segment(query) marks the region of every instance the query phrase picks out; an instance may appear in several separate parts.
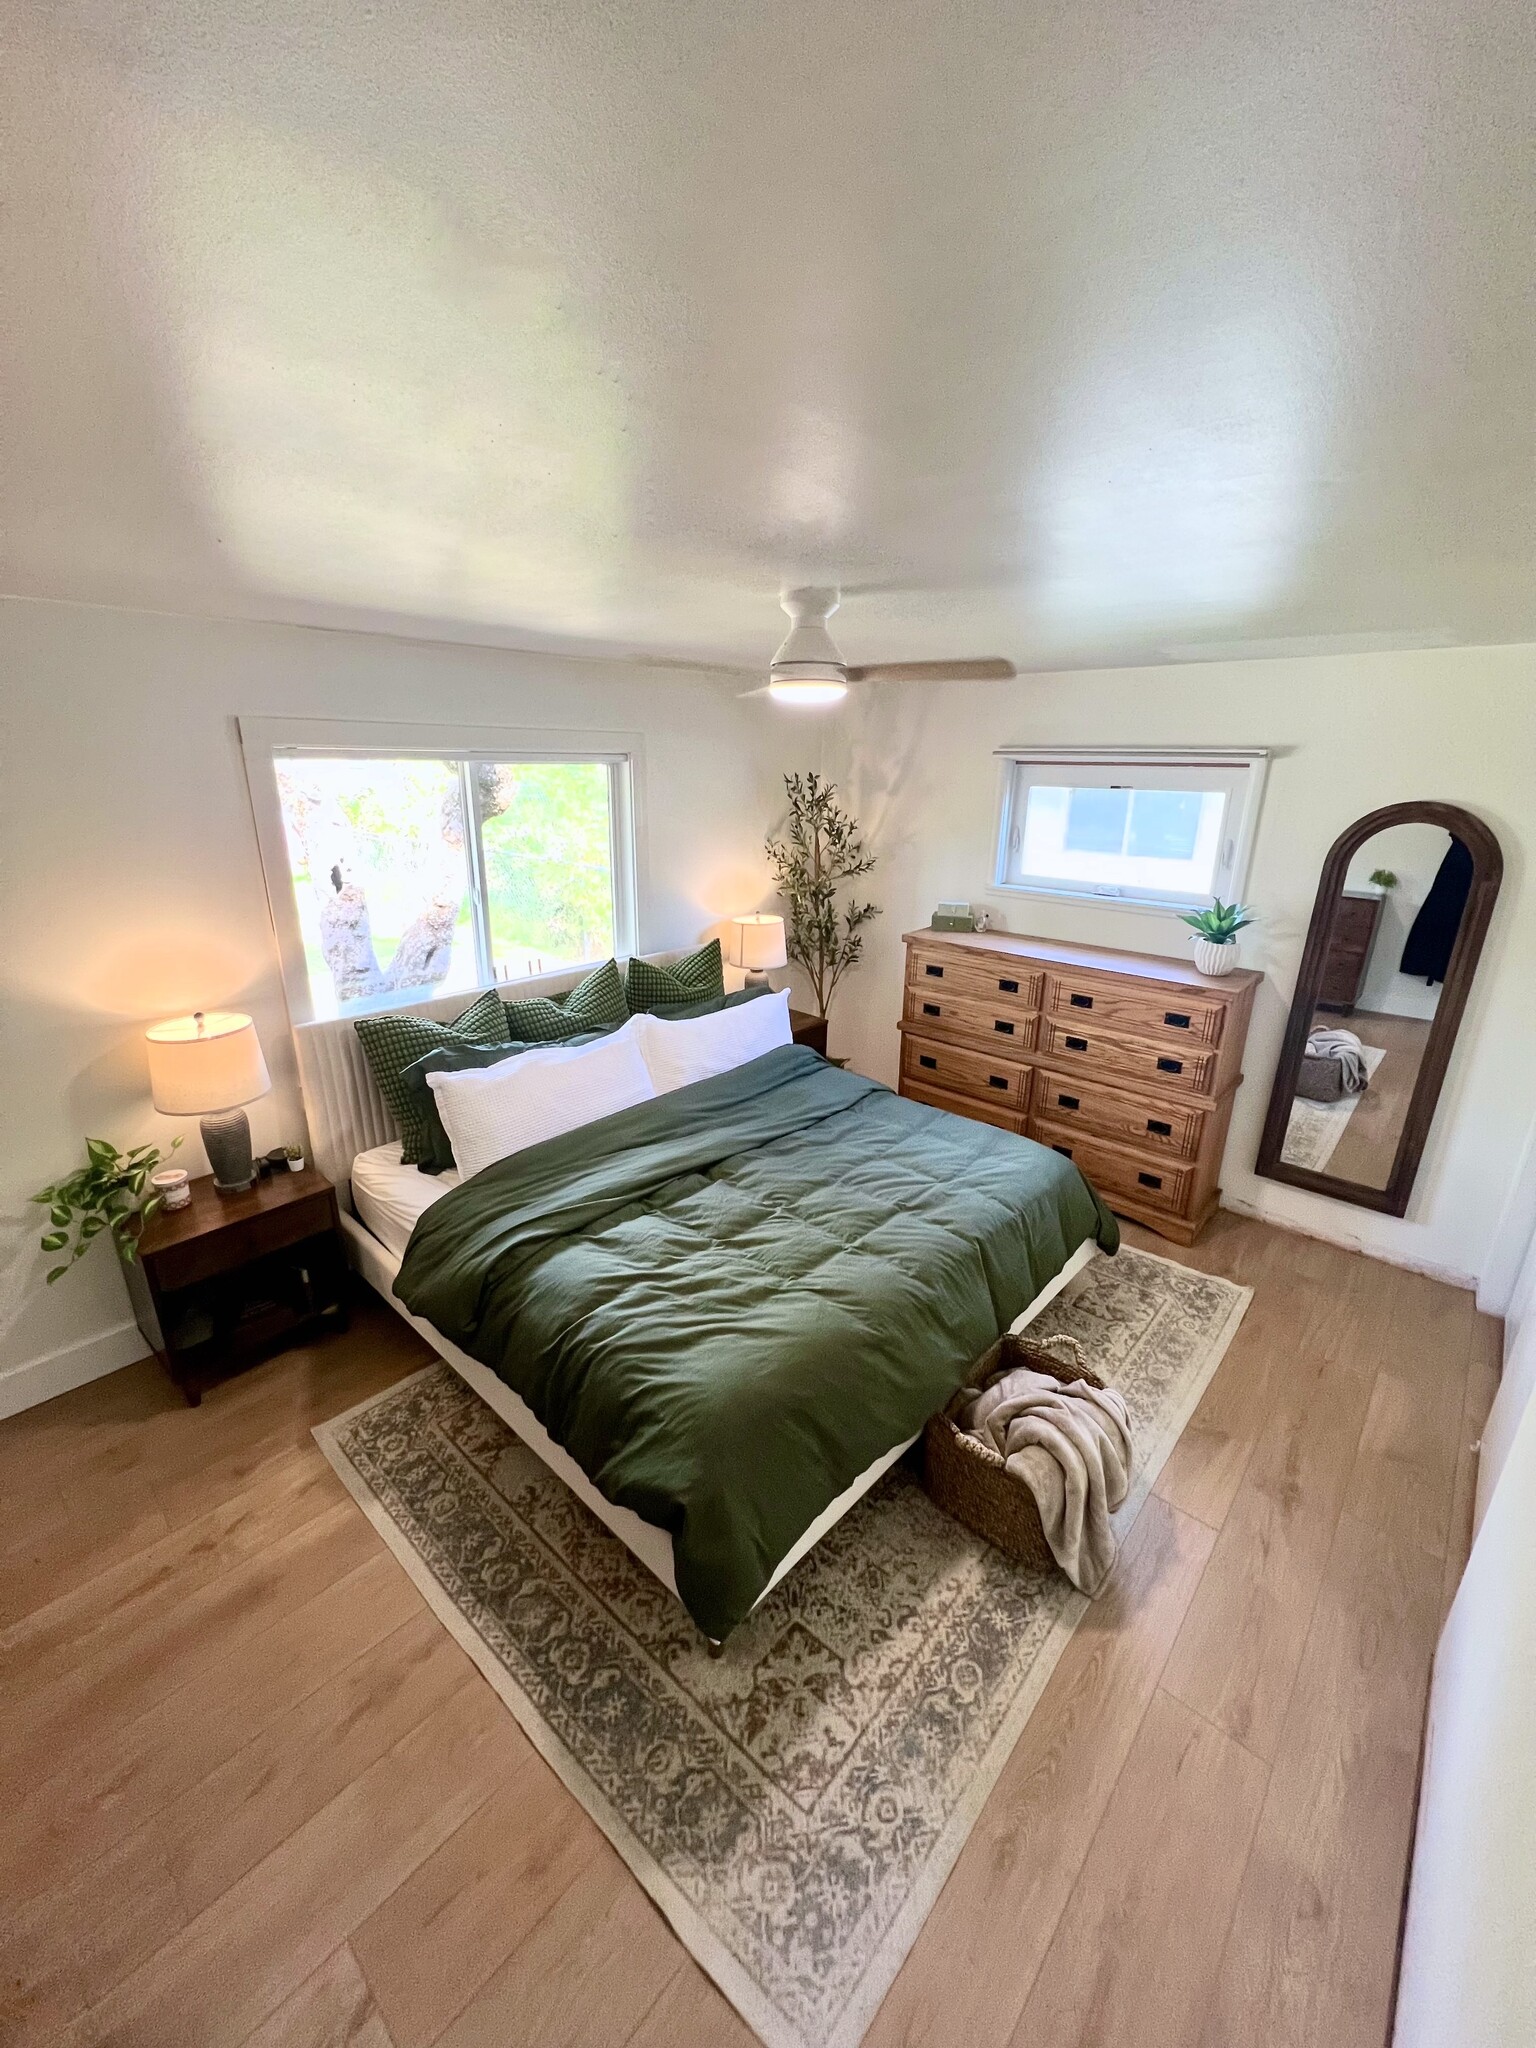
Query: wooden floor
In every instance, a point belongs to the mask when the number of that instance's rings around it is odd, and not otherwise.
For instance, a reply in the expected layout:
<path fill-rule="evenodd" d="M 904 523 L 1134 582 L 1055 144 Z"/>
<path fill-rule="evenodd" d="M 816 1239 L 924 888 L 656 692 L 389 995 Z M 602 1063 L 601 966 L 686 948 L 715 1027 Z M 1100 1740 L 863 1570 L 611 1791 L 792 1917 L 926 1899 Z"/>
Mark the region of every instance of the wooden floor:
<path fill-rule="evenodd" d="M 1367 1045 L 1382 1048 L 1386 1054 L 1354 1108 L 1324 1170 L 1332 1176 L 1371 1188 L 1385 1188 L 1389 1182 L 1431 1026 L 1428 1020 L 1361 1011 L 1346 1016 L 1320 1011 L 1314 1014 L 1313 1029 L 1349 1028 Z"/>
<path fill-rule="evenodd" d="M 310 1440 L 310 1427 L 422 1362 L 418 1340 L 376 1303 L 327 1346 L 276 1360 L 184 1410 L 150 1365 L 136 1366 L 0 1425 L 0 1897 L 0 2039 L 163 2048 L 672 2048 L 741 2048 L 752 2039 L 407 1580 Z M 1076 1633 L 867 2040 L 971 2048 L 1380 2048 L 1385 2037 L 1431 1650 L 1468 1541 L 1475 1441 L 1495 1385 L 1498 1331 L 1463 1292 L 1223 1213 L 1184 1260 L 1254 1285 L 1249 1316 L 1133 1531 L 1115 1584 Z"/>

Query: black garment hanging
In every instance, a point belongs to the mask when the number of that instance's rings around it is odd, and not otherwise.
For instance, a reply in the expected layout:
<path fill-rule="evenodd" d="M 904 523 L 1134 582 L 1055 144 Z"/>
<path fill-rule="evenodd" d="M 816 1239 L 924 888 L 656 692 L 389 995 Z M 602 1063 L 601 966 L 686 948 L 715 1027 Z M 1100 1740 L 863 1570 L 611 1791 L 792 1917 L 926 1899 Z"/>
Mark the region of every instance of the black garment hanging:
<path fill-rule="evenodd" d="M 1464 844 L 1453 836 L 1436 876 L 1409 933 L 1400 962 L 1401 973 L 1423 977 L 1431 984 L 1444 981 L 1473 878 L 1473 858 Z"/>

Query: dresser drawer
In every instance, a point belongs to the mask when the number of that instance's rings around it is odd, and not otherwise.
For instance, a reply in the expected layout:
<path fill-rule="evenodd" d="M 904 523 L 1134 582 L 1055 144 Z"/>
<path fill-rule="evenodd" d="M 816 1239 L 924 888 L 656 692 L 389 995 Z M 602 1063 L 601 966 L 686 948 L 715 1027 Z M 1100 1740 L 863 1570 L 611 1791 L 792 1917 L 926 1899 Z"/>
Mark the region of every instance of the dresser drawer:
<path fill-rule="evenodd" d="M 1025 1126 L 1025 1117 L 1002 1106 L 932 1088 L 903 1076 L 899 1091 L 903 1097 L 1022 1136 Z"/>
<path fill-rule="evenodd" d="M 903 1038 L 901 1076 L 923 1087 L 940 1089 L 1019 1112 L 1027 1110 L 1030 1067 L 983 1052 L 907 1033 Z"/>
<path fill-rule="evenodd" d="M 950 993 L 943 984 L 926 987 L 909 986 L 905 996 L 903 1024 L 922 1034 L 964 1043 L 976 1048 L 994 1048 L 1011 1056 L 1034 1050 L 1039 1020 L 1038 1012 L 1025 1012 L 1008 999 L 993 1003 Z"/>
<path fill-rule="evenodd" d="M 1220 1040 L 1225 1012 L 1225 1004 L 1174 988 L 1143 987 L 1091 976 L 1070 977 L 1053 974 L 1047 977 L 1045 1008 L 1054 1013 L 1092 1021 L 1103 1029 L 1163 1043 L 1216 1045 Z"/>
<path fill-rule="evenodd" d="M 956 948 L 926 948 L 915 944 L 908 949 L 907 980 L 908 989 L 941 990 L 951 995 L 974 998 L 988 1004 L 1001 1001 L 1022 1011 L 1039 1009 L 1045 974 L 1021 961 L 999 958 L 995 965 L 980 953 L 967 954 Z"/>
<path fill-rule="evenodd" d="M 1207 1092 L 1215 1063 L 1215 1053 L 1190 1046 L 1167 1047 L 1115 1037 L 1095 1024 L 1076 1025 L 1053 1013 L 1041 1019 L 1040 1046 L 1052 1063 L 1070 1070 L 1080 1067 L 1096 1069 L 1102 1076 L 1122 1075 L 1155 1089 L 1199 1093 Z"/>
<path fill-rule="evenodd" d="M 1125 1198 L 1140 1206 L 1173 1215 L 1185 1214 L 1195 1169 L 1169 1160 L 1155 1159 L 1098 1140 L 1082 1137 L 1076 1132 L 1032 1115 L 1027 1125 L 1028 1136 L 1073 1160 L 1113 1209 L 1117 1198 Z"/>
<path fill-rule="evenodd" d="M 1035 1076 L 1032 1099 L 1033 1115 L 1053 1124 L 1145 1152 L 1192 1159 L 1198 1154 L 1207 1111 L 1170 1103 L 1153 1104 L 1081 1076 L 1038 1069 Z"/>

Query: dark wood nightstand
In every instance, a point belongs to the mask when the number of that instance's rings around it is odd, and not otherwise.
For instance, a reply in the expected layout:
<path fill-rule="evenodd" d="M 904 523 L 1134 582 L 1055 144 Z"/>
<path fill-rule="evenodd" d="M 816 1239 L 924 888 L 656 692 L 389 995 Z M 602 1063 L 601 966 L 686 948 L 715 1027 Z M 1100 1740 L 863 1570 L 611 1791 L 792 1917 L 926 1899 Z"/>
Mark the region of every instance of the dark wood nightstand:
<path fill-rule="evenodd" d="M 826 1018 L 791 1008 L 789 1014 L 794 1044 L 807 1046 L 826 1058 L 828 1037 L 828 1022 Z"/>
<path fill-rule="evenodd" d="M 347 1272 L 334 1189 L 319 1171 L 274 1173 L 241 1194 L 219 1194 L 210 1175 L 191 1181 L 189 1205 L 177 1211 L 162 1211 L 145 1226 L 135 1261 L 125 1268 L 138 1326 L 191 1406 L 197 1406 L 206 1387 L 301 1336 L 346 1327 Z"/>

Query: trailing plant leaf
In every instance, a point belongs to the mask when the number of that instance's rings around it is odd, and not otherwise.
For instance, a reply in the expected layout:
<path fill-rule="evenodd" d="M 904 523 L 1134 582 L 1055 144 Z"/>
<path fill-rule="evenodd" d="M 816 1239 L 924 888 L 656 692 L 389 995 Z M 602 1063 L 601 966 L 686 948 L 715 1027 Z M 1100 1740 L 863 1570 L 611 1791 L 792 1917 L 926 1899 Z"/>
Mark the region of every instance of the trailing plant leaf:
<path fill-rule="evenodd" d="M 838 900 L 842 887 L 872 870 L 876 858 L 866 852 L 856 822 L 837 805 L 835 787 L 812 771 L 784 776 L 790 810 L 782 839 L 768 838 L 765 851 L 779 892 L 786 905 L 786 949 L 789 959 L 803 968 L 810 983 L 816 1014 L 825 1017 L 840 979 L 862 956 L 864 927 L 881 913 L 874 903 Z"/>
<path fill-rule="evenodd" d="M 47 1284 L 55 1283 L 88 1249 L 96 1237 L 107 1230 L 124 1265 L 136 1259 L 138 1239 L 144 1225 L 164 1204 L 159 1193 L 144 1194 L 150 1177 L 162 1160 L 160 1150 L 152 1144 L 138 1145 L 125 1154 L 103 1139 L 86 1139 L 87 1165 L 31 1197 L 32 1201 L 48 1208 L 51 1228 L 40 1240 L 41 1250 L 52 1252 L 68 1248 L 72 1230 L 75 1240 L 68 1261 L 49 1270 Z M 183 1142 L 179 1136 L 172 1143 L 172 1152 Z"/>

